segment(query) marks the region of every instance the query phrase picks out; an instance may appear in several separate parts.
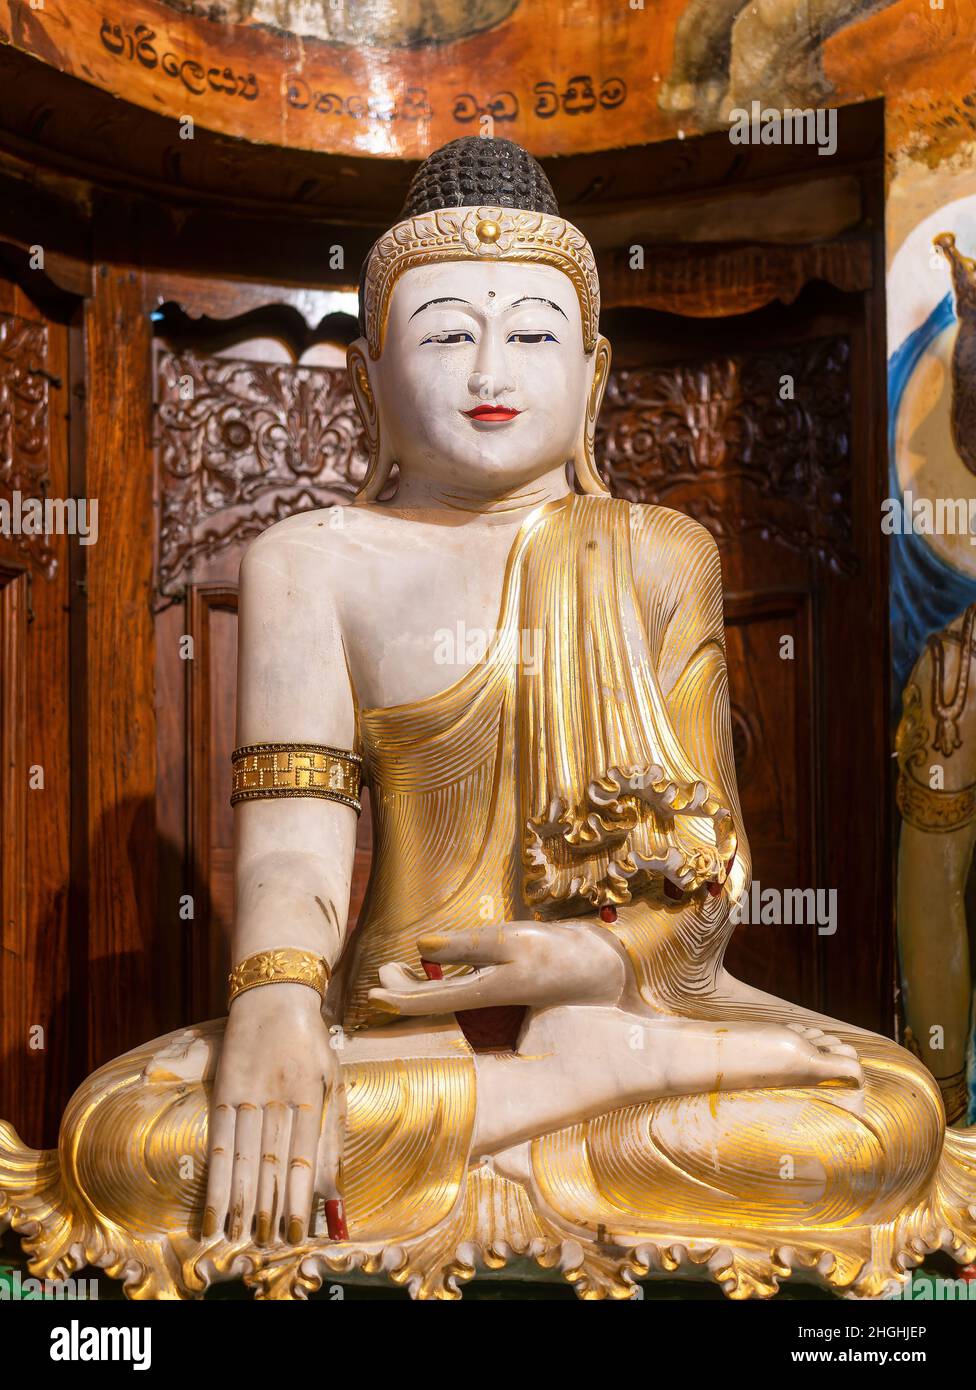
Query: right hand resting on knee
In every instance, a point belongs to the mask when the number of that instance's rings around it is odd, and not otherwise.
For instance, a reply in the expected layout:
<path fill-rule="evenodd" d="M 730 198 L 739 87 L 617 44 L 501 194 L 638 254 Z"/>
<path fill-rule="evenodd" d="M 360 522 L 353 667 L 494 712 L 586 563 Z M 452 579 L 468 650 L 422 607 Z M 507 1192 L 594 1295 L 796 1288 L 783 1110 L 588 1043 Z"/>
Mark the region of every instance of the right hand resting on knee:
<path fill-rule="evenodd" d="M 317 993 L 301 984 L 276 983 L 239 994 L 231 1006 L 217 1071 L 210 1116 L 210 1161 L 203 1234 L 206 1239 L 225 1229 L 232 1242 L 248 1238 L 252 1231 L 259 1245 L 283 1239 L 294 1245 L 307 1235 L 314 1194 L 335 1197 L 338 1161 L 340 1070 Z M 323 1109 L 331 1094 L 327 1123 L 323 1128 Z"/>

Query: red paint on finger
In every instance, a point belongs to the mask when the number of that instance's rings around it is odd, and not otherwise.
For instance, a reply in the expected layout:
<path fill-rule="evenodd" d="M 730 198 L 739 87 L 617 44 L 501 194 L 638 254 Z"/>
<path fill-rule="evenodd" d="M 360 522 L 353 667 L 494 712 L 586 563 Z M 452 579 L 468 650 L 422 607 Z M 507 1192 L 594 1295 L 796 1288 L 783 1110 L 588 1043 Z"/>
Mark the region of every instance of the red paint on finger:
<path fill-rule="evenodd" d="M 443 980 L 443 967 L 438 963 L 421 958 L 421 964 L 428 979 L 431 980 Z"/>
<path fill-rule="evenodd" d="M 329 1238 L 334 1241 L 345 1241 L 349 1239 L 344 1210 L 344 1204 L 341 1198 L 326 1199 L 324 1206 Z"/>

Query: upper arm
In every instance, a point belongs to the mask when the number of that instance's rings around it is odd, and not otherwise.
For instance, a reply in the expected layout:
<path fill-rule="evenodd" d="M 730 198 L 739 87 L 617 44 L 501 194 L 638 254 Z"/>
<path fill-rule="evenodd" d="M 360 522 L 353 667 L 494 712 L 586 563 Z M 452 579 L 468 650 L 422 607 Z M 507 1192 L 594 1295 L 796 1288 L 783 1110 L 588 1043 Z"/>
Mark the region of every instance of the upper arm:
<path fill-rule="evenodd" d="M 330 562 L 310 527 L 295 518 L 266 532 L 247 552 L 241 566 L 238 651 L 237 746 L 266 743 L 313 743 L 350 751 L 356 750 L 356 705 L 347 666 L 338 610 L 329 584 Z M 274 944 L 313 949 L 333 959 L 342 942 L 349 902 L 357 823 L 353 807 L 315 795 L 239 801 L 235 809 L 235 954 L 241 956 Z"/>
<path fill-rule="evenodd" d="M 237 745 L 269 742 L 302 742 L 326 744 L 342 749 L 353 749 L 356 737 L 355 704 L 345 657 L 344 643 L 336 603 L 329 584 L 329 561 L 307 528 L 273 527 L 248 548 L 241 566 L 239 610 Z"/>

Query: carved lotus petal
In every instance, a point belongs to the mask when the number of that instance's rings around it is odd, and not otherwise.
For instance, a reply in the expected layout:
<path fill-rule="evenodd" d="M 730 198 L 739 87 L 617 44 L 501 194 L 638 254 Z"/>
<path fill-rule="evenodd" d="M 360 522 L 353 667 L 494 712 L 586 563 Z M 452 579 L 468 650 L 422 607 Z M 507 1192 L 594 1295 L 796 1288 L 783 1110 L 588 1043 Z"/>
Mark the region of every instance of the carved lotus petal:
<path fill-rule="evenodd" d="M 463 220 L 458 229 L 461 240 L 469 252 L 480 257 L 503 256 L 511 250 L 518 236 L 518 223 L 512 214 L 501 209 L 484 207 L 469 215 Z M 492 240 L 483 240 L 479 232 L 486 223 L 498 229 Z"/>

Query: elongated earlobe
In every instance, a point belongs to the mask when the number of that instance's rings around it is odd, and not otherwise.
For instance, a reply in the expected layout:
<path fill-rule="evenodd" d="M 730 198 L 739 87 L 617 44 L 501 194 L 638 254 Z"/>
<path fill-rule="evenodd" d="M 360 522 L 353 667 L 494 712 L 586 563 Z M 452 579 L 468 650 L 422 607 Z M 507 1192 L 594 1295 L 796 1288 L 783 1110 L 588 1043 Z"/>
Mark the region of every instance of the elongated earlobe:
<path fill-rule="evenodd" d="M 357 503 L 372 501 L 382 492 L 389 478 L 392 467 L 392 459 L 384 457 L 381 445 L 381 428 L 378 408 L 369 377 L 365 356 L 357 343 L 347 349 L 347 365 L 354 401 L 368 443 L 368 462 L 366 474 L 353 500 Z"/>
<path fill-rule="evenodd" d="M 596 356 L 593 381 L 589 395 L 580 443 L 575 461 L 576 478 L 583 492 L 592 495 L 609 495 L 609 489 L 601 477 L 597 467 L 594 448 L 596 422 L 608 380 L 611 357 L 610 343 L 601 335 L 594 350 Z"/>

